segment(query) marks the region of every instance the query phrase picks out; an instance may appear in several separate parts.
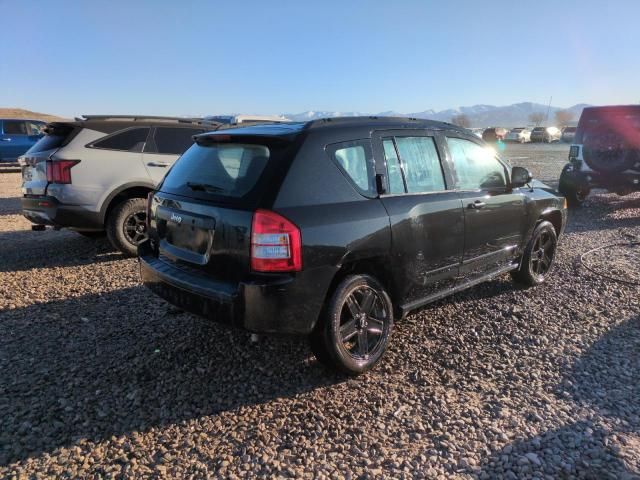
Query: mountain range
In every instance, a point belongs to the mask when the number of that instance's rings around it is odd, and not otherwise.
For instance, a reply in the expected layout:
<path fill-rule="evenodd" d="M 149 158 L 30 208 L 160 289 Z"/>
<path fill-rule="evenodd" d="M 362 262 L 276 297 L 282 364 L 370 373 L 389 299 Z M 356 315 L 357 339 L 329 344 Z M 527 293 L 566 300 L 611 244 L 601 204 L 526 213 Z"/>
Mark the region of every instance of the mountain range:
<path fill-rule="evenodd" d="M 439 111 L 427 110 L 419 112 L 405 113 L 390 111 L 376 113 L 354 112 L 310 111 L 299 113 L 282 114 L 287 118 L 296 121 L 307 121 L 322 118 L 341 116 L 400 116 L 451 122 L 452 118 L 458 115 L 467 115 L 472 127 L 502 126 L 506 127 L 523 126 L 533 124 L 529 119 L 530 114 L 539 113 L 546 115 L 548 109 L 550 110 L 546 124 L 551 125 L 555 124 L 555 112 L 561 110 L 568 110 L 573 116 L 573 123 L 577 123 L 584 107 L 590 106 L 586 104 L 578 104 L 568 108 L 564 108 L 529 102 L 523 102 L 505 106 L 477 105 Z"/>

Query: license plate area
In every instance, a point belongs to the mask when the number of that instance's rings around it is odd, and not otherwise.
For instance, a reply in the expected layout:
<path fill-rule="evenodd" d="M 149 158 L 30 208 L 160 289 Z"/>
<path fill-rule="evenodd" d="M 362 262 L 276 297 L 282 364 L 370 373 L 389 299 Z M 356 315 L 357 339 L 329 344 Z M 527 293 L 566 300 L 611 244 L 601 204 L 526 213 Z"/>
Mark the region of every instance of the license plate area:
<path fill-rule="evenodd" d="M 216 223 L 214 218 L 198 214 L 177 210 L 162 206 L 158 206 L 156 212 L 156 219 L 157 231 L 160 238 L 160 251 L 171 256 L 196 264 L 205 265 L 208 261 L 211 248 L 213 244 Z"/>

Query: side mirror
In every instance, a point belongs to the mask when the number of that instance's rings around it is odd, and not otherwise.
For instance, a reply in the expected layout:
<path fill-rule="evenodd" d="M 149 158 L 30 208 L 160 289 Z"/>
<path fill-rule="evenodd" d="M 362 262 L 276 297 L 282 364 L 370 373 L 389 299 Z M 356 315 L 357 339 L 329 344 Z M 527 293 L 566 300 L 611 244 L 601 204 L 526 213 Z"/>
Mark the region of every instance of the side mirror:
<path fill-rule="evenodd" d="M 512 168 L 511 175 L 511 187 L 516 188 L 521 187 L 529 183 L 533 180 L 533 176 L 529 170 L 523 167 L 516 166 Z"/>

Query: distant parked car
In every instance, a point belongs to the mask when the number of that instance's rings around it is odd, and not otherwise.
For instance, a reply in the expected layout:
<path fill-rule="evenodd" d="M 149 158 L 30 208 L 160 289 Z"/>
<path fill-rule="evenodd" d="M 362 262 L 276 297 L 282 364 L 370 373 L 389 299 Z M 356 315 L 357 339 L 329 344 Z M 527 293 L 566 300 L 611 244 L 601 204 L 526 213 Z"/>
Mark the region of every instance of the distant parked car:
<path fill-rule="evenodd" d="M 39 120 L 21 119 L 0 119 L 0 162 L 14 162 L 40 139 L 45 134 L 41 131 L 47 123 Z"/>
<path fill-rule="evenodd" d="M 504 140 L 508 132 L 506 128 L 498 127 L 491 127 L 484 130 L 482 134 L 482 139 L 488 142 L 496 142 L 499 140 Z"/>
<path fill-rule="evenodd" d="M 621 106 L 589 107 L 583 110 L 575 135 L 574 143 L 569 149 L 569 163 L 564 167 L 559 180 L 559 190 L 566 198 L 570 206 L 581 206 L 593 188 L 602 188 L 622 196 L 640 190 L 640 105 L 635 105 Z"/>
<path fill-rule="evenodd" d="M 75 121 L 49 123 L 45 129 L 46 135 L 20 158 L 22 169 L 22 211 L 24 216 L 34 224 L 68 228 L 90 237 L 105 233 L 114 247 L 129 255 L 135 255 L 137 246 L 146 236 L 146 198 L 181 154 L 193 144 L 193 136 L 217 128 L 220 124 L 185 118 L 133 116 L 86 116 Z"/>
<path fill-rule="evenodd" d="M 556 127 L 536 127 L 532 130 L 530 138 L 531 142 L 538 142 L 549 143 L 556 142 L 560 141 L 561 135 L 561 131 Z"/>
<path fill-rule="evenodd" d="M 518 127 L 510 130 L 505 137 L 505 141 L 510 142 L 526 143 L 531 141 L 531 130 L 525 127 Z"/>
<path fill-rule="evenodd" d="M 483 128 L 470 128 L 469 130 L 476 136 L 479 138 L 482 138 L 482 135 L 485 129 Z"/>
<path fill-rule="evenodd" d="M 572 143 L 574 140 L 577 127 L 564 127 L 562 130 L 561 141 L 565 142 L 566 143 Z"/>

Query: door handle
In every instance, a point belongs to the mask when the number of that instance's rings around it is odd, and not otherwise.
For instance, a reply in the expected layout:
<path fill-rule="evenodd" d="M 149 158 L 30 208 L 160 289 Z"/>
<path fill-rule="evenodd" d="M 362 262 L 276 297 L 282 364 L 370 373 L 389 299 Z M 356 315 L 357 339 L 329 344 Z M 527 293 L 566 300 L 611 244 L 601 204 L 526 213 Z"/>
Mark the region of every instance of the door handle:
<path fill-rule="evenodd" d="M 148 166 L 161 167 L 166 167 L 170 165 L 170 163 L 160 162 L 148 162 L 147 164 Z"/>
<path fill-rule="evenodd" d="M 2 141 L 9 142 L 13 139 L 9 138 L 4 138 L 0 139 Z"/>
<path fill-rule="evenodd" d="M 480 209 L 486 206 L 486 203 L 479 200 L 477 200 L 467 206 L 471 209 Z"/>

